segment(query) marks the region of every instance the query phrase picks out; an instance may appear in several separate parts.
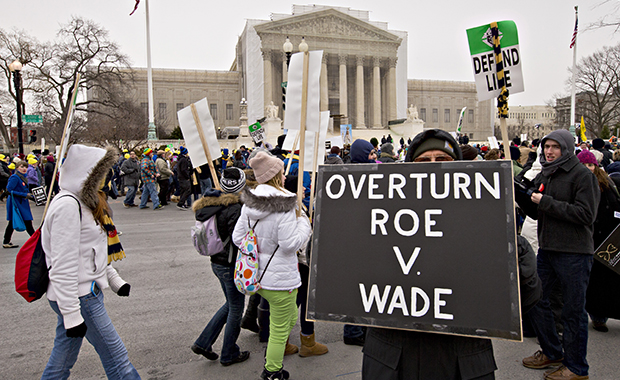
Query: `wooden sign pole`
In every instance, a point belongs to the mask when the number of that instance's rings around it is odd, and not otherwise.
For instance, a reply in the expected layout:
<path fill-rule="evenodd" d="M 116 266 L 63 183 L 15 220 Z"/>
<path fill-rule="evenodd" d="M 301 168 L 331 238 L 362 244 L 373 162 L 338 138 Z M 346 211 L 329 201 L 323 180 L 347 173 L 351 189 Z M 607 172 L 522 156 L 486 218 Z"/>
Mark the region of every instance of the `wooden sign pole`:
<path fill-rule="evenodd" d="M 313 164 L 312 168 L 310 200 L 309 207 L 309 219 L 312 221 L 314 209 L 313 205 L 314 201 L 314 196 L 315 192 L 314 192 L 316 176 L 317 172 L 316 168 L 317 166 L 319 145 L 319 131 L 315 135 L 313 155 Z"/>
<path fill-rule="evenodd" d="M 298 206 L 299 210 L 303 210 L 302 201 L 304 197 L 303 179 L 304 175 L 304 163 L 305 141 L 306 122 L 307 112 L 308 85 L 309 67 L 309 52 L 305 51 L 303 54 L 302 95 L 301 104 L 301 115 L 299 136 L 300 136 L 299 162 L 298 177 L 298 187 L 297 191 L 298 199 Z"/>
<path fill-rule="evenodd" d="M 63 149 L 65 141 L 68 137 L 68 130 L 71 123 L 73 107 L 75 102 L 74 100 L 78 90 L 79 81 L 81 76 L 82 75 L 78 72 L 75 79 L 72 96 L 72 100 L 70 104 L 68 109 L 62 136 L 60 144 L 61 150 L 58 155 L 65 155 Z M 40 228 L 42 226 L 51 201 L 52 190 L 56 182 L 57 173 L 59 168 L 63 161 L 64 157 L 57 157 L 50 186 L 48 190 L 47 200 L 46 203 L 41 220 Z"/>
<path fill-rule="evenodd" d="M 292 150 L 291 150 L 289 159 L 285 173 L 285 175 L 288 175 L 289 174 L 293 159 L 294 153 L 298 145 L 299 139 L 299 134 L 298 134 L 295 139 L 293 145 Z"/>
<path fill-rule="evenodd" d="M 205 155 L 208 161 L 208 165 L 211 173 L 215 189 L 221 190 L 217 173 L 213 165 L 213 163 L 204 132 L 201 125 L 198 114 L 194 103 L 190 105 L 192 113 L 194 119 L 201 142 Z"/>

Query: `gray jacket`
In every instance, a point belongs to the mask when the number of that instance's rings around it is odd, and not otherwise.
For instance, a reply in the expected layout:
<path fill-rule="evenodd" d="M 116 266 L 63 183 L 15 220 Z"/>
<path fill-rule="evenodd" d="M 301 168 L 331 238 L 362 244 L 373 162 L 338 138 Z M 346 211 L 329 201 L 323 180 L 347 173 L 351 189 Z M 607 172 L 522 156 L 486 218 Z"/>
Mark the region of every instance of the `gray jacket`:
<path fill-rule="evenodd" d="M 140 176 L 140 163 L 136 160 L 130 158 L 124 161 L 121 167 L 121 172 L 125 173 L 124 177 L 124 186 L 139 186 Z"/>

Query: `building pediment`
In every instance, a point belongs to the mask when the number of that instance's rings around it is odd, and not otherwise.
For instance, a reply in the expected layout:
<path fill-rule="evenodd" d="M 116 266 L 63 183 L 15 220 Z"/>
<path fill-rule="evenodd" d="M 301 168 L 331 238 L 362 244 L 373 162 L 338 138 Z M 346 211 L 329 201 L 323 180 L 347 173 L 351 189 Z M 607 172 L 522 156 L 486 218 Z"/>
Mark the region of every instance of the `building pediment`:
<path fill-rule="evenodd" d="M 308 39 L 317 38 L 328 38 L 346 40 L 354 40 L 383 43 L 400 44 L 401 38 L 387 31 L 377 27 L 369 23 L 346 14 L 334 9 L 327 9 L 320 11 L 293 16 L 275 21 L 259 24 L 254 27 L 258 35 L 264 40 L 266 36 L 273 35 L 304 36 Z"/>

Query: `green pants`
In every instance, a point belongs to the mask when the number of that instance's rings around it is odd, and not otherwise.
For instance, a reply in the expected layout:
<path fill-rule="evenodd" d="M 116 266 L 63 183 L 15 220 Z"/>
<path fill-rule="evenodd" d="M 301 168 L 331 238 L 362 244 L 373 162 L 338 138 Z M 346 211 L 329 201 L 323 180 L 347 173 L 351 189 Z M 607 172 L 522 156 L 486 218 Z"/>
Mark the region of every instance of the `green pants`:
<path fill-rule="evenodd" d="M 297 288 L 291 292 L 287 291 L 277 291 L 261 289 L 258 293 L 269 302 L 270 320 L 270 332 L 266 354 L 266 361 L 265 368 L 269 371 L 273 372 L 278 371 L 283 367 L 283 359 L 287 341 L 291 331 L 296 323 L 298 316 L 298 311 L 296 303 L 297 293 Z"/>

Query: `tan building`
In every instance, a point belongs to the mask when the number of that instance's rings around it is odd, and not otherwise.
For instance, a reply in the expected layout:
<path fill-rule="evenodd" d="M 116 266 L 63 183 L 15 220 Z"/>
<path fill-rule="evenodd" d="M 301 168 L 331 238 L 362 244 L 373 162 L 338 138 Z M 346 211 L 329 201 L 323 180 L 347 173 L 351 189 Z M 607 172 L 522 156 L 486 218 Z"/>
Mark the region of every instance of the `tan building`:
<path fill-rule="evenodd" d="M 410 80 L 408 82 L 408 103 L 417 107 L 419 116 L 425 123 L 425 128 L 437 128 L 449 131 L 456 131 L 462 108 L 466 107 L 462 125 L 461 132 L 466 135 L 472 140 L 477 141 L 486 140 L 488 136 L 493 136 L 493 114 L 497 112 L 491 99 L 478 103 L 475 82 L 442 81 L 436 80 Z"/>
<path fill-rule="evenodd" d="M 341 115 L 345 120 L 335 121 L 335 125 L 342 123 L 353 124 L 354 128 L 385 128 L 389 120 L 405 117 L 406 107 L 407 32 L 389 30 L 386 23 L 369 21 L 369 12 L 339 7 L 294 5 L 292 15 L 273 14 L 270 20 L 248 20 L 237 45 L 237 60 L 236 65 L 242 76 L 243 95 L 248 101 L 248 121 L 262 117 L 265 106 L 271 102 L 280 107 L 280 117 L 282 118 L 282 94 L 281 83 L 286 81 L 286 56 L 282 47 L 288 36 L 293 45 L 295 54 L 303 36 L 310 50 L 323 50 L 321 77 L 321 110 L 330 110 L 332 115 Z"/>
<path fill-rule="evenodd" d="M 556 108 L 549 106 L 511 106 L 509 103 L 509 110 L 506 122 L 509 138 L 511 139 L 522 134 L 527 134 L 529 141 L 537 138 L 541 138 L 557 128 Z M 495 118 L 495 130 L 499 131 L 500 121 L 496 113 Z M 496 135 L 499 136 L 499 132 Z"/>
<path fill-rule="evenodd" d="M 330 110 L 334 120 L 334 125 L 349 124 L 358 129 L 386 129 L 390 120 L 405 118 L 410 104 L 417 106 L 420 116 L 426 123 L 426 128 L 439 128 L 451 131 L 455 130 L 461 108 L 467 106 L 462 132 L 475 140 L 484 140 L 493 133 L 493 116 L 492 101 L 478 102 L 474 82 L 458 82 L 434 80 L 407 80 L 407 32 L 389 30 L 387 23 L 371 21 L 368 12 L 339 7 L 293 5 L 293 14 L 271 14 L 271 20 L 248 20 L 236 46 L 236 57 L 229 71 L 173 70 L 153 69 L 155 124 L 168 131 L 177 126 L 176 111 L 206 96 L 216 125 L 221 130 L 228 126 L 239 126 L 240 104 L 243 97 L 247 102 L 247 117 L 250 124 L 265 116 L 265 108 L 272 100 L 278 108 L 279 117 L 283 119 L 282 98 L 282 82 L 287 82 L 286 61 L 283 45 L 288 36 L 293 45 L 293 53 L 297 52 L 300 41 L 304 37 L 311 50 L 324 50 L 321 77 L 321 110 Z M 136 68 L 137 101 L 147 113 L 146 68 Z"/>
<path fill-rule="evenodd" d="M 168 69 L 153 69 L 153 88 L 155 123 L 159 130 L 169 132 L 178 125 L 177 111 L 206 97 L 208 101 L 211 114 L 216 127 L 221 130 L 228 126 L 239 126 L 240 82 L 240 73 L 232 71 L 180 70 Z M 143 68 L 135 68 L 136 96 L 146 116 L 148 111 L 147 78 L 147 70 Z"/>

